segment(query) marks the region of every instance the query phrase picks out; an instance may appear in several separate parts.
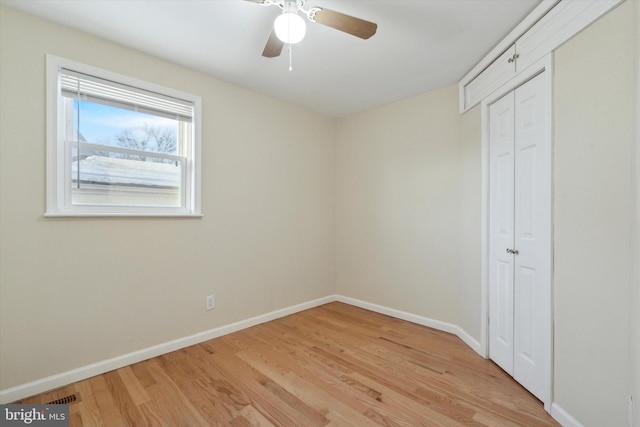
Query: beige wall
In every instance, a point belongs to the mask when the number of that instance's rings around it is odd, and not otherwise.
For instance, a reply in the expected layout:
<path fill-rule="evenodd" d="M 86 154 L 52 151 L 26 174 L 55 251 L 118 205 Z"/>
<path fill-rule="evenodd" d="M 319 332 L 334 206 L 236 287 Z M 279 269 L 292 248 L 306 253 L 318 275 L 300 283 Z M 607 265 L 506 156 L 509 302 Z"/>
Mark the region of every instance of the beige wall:
<path fill-rule="evenodd" d="M 480 342 L 481 316 L 482 232 L 482 173 L 481 109 L 479 105 L 461 115 L 460 154 L 460 177 L 458 217 L 459 225 L 458 243 L 459 247 L 458 296 L 460 311 L 457 324 Z"/>
<path fill-rule="evenodd" d="M 631 171 L 634 134 L 634 95 L 635 74 L 634 47 L 635 2 L 626 2 L 557 50 L 555 57 L 554 91 L 555 251 L 555 402 L 585 425 L 602 426 L 627 426 L 627 404 L 629 392 L 630 357 L 629 350 L 629 292 L 631 281 L 632 216 L 633 196 Z"/>
<path fill-rule="evenodd" d="M 633 398 L 633 426 L 640 426 L 640 6 L 636 1 L 635 6 L 635 65 L 636 69 L 635 114 L 635 166 L 634 170 L 635 176 L 635 210 L 634 214 L 635 226 L 635 249 L 632 254 L 635 261 L 635 274 L 630 301 L 631 324 L 630 333 L 630 359 L 632 364 L 631 391 Z"/>
<path fill-rule="evenodd" d="M 334 293 L 334 159 L 335 121 L 140 53 L 0 6 L 0 195 L 0 390 L 267 312 Z M 203 96 L 202 219 L 43 219 L 45 204 L 45 52 Z M 204 310 L 205 294 L 216 293 L 217 308 L 209 313 Z"/>
<path fill-rule="evenodd" d="M 315 298 L 337 293 L 458 325 L 476 339 L 480 339 L 481 121 L 479 107 L 459 116 L 457 87 L 449 87 L 337 121 L 300 109 L 140 53 L 0 6 L 0 390 Z M 636 397 L 636 425 L 640 416 L 640 331 L 637 325 L 640 308 L 640 271 L 632 283 L 632 170 L 634 123 L 634 59 L 629 53 L 640 5 L 629 1 L 560 48 L 555 56 L 554 92 L 555 148 L 555 402 L 586 425 L 625 425 L 630 381 Z M 50 53 L 203 96 L 203 219 L 44 219 L 44 53 Z M 218 309 L 204 312 L 204 295 L 216 293 Z M 636 204 L 640 188 L 636 174 Z"/>
<path fill-rule="evenodd" d="M 421 316 L 459 325 L 479 341 L 480 218 L 480 136 L 479 109 L 474 110 L 461 118 L 458 111 L 457 85 L 439 90 L 346 118 L 338 121 L 337 144 L 337 215 L 337 293 Z"/>

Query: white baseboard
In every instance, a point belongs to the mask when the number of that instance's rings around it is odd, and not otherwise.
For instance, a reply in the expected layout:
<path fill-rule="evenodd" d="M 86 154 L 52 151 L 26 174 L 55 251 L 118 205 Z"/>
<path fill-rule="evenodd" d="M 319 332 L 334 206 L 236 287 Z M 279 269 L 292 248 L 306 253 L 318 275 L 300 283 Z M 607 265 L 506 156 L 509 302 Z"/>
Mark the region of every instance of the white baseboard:
<path fill-rule="evenodd" d="M 551 416 L 559 423 L 564 427 L 585 427 L 581 423 L 572 416 L 556 403 L 553 403 L 551 407 Z"/>
<path fill-rule="evenodd" d="M 234 323 L 198 333 L 109 359 L 50 376 L 45 378 L 0 391 L 0 404 L 8 403 L 51 390 L 82 380 L 133 364 L 212 339 L 305 310 L 335 301 L 335 296 L 328 296 L 278 310 Z"/>
<path fill-rule="evenodd" d="M 109 359 L 50 376 L 45 378 L 0 391 L 0 403 L 4 404 L 38 394 L 117 369 L 209 340 L 289 315 L 335 301 L 341 302 L 446 332 L 456 335 L 475 351 L 482 356 L 479 342 L 457 325 L 432 319 L 352 298 L 339 295 L 331 295 L 325 297 L 274 311 L 248 319 L 212 329 Z M 581 426 L 578 424 L 568 424 L 569 425 Z"/>
<path fill-rule="evenodd" d="M 406 312 L 352 298 L 339 295 L 335 295 L 335 300 L 341 302 L 358 307 L 393 317 L 411 322 L 456 335 L 466 344 L 480 355 L 484 357 L 482 352 L 480 343 L 459 326 L 449 323 L 440 321 Z"/>

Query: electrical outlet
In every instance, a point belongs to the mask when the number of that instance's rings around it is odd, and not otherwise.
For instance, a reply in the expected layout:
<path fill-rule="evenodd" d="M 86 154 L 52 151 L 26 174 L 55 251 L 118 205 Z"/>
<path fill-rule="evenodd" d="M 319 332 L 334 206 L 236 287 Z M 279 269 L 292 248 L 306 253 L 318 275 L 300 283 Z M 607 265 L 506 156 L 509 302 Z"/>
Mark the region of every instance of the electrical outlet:
<path fill-rule="evenodd" d="M 211 310 L 215 309 L 215 295 L 210 295 L 206 296 L 206 310 Z"/>

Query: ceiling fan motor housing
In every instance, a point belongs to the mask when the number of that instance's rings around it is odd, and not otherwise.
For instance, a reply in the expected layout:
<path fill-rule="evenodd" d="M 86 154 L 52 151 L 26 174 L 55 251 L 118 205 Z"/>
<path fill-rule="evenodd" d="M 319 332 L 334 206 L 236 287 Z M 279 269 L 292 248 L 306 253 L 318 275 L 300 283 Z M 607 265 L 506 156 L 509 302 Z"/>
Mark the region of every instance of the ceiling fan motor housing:
<path fill-rule="evenodd" d="M 305 0 L 245 0 L 264 6 L 277 6 L 284 12 L 275 20 L 273 28 L 263 52 L 263 57 L 272 58 L 279 56 L 285 43 L 290 44 L 296 43 L 302 40 L 306 32 L 306 25 L 299 12 L 303 14 L 312 22 L 326 26 L 363 39 L 368 39 L 376 33 L 378 24 L 331 10 L 318 7 L 314 7 L 309 10 L 304 10 Z"/>
<path fill-rule="evenodd" d="M 298 11 L 302 6 L 304 2 L 303 0 L 285 0 L 282 6 L 283 13 L 274 20 L 274 29 L 277 36 L 281 41 L 287 44 L 294 44 L 300 42 L 304 37 L 306 33 L 306 25 L 303 18 L 298 15 Z"/>

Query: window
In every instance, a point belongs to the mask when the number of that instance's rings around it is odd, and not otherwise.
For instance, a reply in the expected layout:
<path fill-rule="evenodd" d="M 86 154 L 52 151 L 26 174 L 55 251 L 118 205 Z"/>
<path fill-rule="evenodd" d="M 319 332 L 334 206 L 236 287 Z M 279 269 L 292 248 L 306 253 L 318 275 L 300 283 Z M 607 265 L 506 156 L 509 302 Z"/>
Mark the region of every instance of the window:
<path fill-rule="evenodd" d="M 195 96 L 49 55 L 47 59 L 47 211 L 46 216 L 136 216 L 140 215 L 200 216 L 199 125 L 201 99 Z"/>

